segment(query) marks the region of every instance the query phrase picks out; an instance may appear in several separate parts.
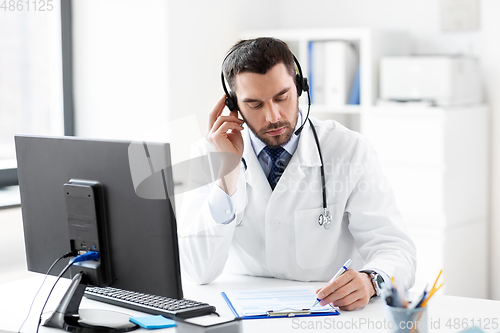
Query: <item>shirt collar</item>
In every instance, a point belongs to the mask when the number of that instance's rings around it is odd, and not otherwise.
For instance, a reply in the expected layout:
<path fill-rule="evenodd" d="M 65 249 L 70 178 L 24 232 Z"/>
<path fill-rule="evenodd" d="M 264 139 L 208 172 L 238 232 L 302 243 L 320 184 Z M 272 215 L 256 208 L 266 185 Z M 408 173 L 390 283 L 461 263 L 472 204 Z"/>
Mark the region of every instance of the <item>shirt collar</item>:
<path fill-rule="evenodd" d="M 291 155 L 293 155 L 297 147 L 300 134 L 296 136 L 295 132 L 300 126 L 302 123 L 302 117 L 301 110 L 299 110 L 297 121 L 293 134 L 289 141 L 282 147 Z M 258 156 L 266 145 L 266 144 L 261 141 L 253 132 L 253 131 L 249 129 L 250 139 L 256 156 Z"/>

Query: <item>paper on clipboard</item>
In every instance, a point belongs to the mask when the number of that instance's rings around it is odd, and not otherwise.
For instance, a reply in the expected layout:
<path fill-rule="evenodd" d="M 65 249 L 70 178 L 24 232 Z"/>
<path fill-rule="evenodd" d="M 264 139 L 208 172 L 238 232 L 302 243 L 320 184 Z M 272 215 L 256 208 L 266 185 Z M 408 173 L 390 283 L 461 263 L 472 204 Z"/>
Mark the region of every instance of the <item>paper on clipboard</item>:
<path fill-rule="evenodd" d="M 235 290 L 223 292 L 222 295 L 230 307 L 236 317 L 247 318 L 267 318 L 269 311 L 285 313 L 290 313 L 293 317 L 295 312 L 300 313 L 300 311 L 306 309 L 311 311 L 307 315 L 315 316 L 322 315 L 335 315 L 339 314 L 336 308 L 329 306 L 320 306 L 319 304 L 311 308 L 316 299 L 316 295 L 314 289 L 310 286 L 294 287 L 263 289 Z M 300 316 L 305 314 L 297 314 Z"/>

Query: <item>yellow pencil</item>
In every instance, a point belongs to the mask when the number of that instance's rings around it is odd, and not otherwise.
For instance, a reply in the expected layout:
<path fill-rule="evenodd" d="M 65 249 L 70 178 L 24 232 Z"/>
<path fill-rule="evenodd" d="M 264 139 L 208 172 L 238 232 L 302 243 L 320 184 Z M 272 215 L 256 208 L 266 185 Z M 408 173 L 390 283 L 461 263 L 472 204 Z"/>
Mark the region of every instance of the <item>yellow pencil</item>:
<path fill-rule="evenodd" d="M 423 302 L 421 306 L 421 307 L 425 307 L 430 298 L 443 286 L 443 283 L 441 283 L 437 288 L 436 286 L 440 277 L 442 273 L 442 271 L 441 269 L 427 297 Z"/>

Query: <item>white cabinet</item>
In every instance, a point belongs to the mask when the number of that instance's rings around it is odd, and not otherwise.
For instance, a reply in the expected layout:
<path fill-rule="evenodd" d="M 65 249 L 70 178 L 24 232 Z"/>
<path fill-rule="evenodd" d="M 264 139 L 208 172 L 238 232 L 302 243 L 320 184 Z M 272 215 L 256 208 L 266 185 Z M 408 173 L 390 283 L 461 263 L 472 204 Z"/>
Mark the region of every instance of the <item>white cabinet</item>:
<path fill-rule="evenodd" d="M 483 105 L 449 108 L 427 107 L 377 107 L 365 112 L 363 119 L 363 134 L 369 138 L 376 148 L 384 171 L 395 192 L 399 207 L 408 224 L 410 233 L 417 245 L 418 255 L 417 284 L 426 284 L 442 267 L 445 275 L 444 293 L 451 295 L 474 297 L 487 297 L 488 269 L 488 190 L 489 168 L 488 148 L 489 144 L 488 125 L 488 108 Z M 474 266 L 473 272 L 467 269 Z"/>

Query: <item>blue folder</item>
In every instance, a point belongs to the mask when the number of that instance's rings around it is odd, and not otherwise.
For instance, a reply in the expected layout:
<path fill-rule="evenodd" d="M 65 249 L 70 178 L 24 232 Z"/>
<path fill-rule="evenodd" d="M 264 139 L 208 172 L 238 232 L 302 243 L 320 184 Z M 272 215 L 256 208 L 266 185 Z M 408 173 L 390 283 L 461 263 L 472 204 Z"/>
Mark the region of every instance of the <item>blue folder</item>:
<path fill-rule="evenodd" d="M 347 104 L 350 105 L 359 105 L 360 103 L 360 69 L 358 66 L 352 85 Z"/>

